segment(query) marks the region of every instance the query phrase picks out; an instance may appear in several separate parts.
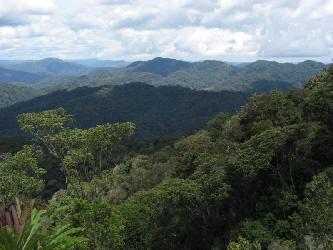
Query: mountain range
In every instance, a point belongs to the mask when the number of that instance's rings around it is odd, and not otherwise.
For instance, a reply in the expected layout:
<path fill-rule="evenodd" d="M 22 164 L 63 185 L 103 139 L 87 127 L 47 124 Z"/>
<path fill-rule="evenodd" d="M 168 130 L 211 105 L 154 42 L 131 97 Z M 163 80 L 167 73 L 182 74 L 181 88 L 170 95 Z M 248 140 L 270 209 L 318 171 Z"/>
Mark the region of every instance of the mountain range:
<path fill-rule="evenodd" d="M 86 75 L 99 68 L 116 68 L 125 67 L 131 63 L 124 61 L 101 60 L 93 59 L 71 60 L 63 60 L 56 58 L 46 58 L 41 60 L 0 60 L 0 81 L 10 83 L 20 83 L 40 85 L 44 83 L 51 84 L 54 82 L 58 84 L 64 79 L 68 80 L 73 77 L 77 77 L 82 75 Z M 55 82 L 55 79 L 60 81 Z"/>
<path fill-rule="evenodd" d="M 49 92 L 60 89 L 73 89 L 78 87 L 87 86 L 95 87 L 105 85 L 118 85 L 136 81 L 145 82 L 156 86 L 169 85 L 177 85 L 202 90 L 246 90 L 253 81 L 264 80 L 283 81 L 288 82 L 295 86 L 299 86 L 310 77 L 316 75 L 328 65 L 313 61 L 306 61 L 298 64 L 288 63 L 282 63 L 260 60 L 252 63 L 234 64 L 218 61 L 209 60 L 196 62 L 188 62 L 174 59 L 158 57 L 154 59 L 146 61 L 138 61 L 130 64 L 124 61 L 98 60 L 94 59 L 80 60 L 72 60 L 66 61 L 55 58 L 47 58 L 42 60 L 10 61 L 0 60 L 0 82 L 35 84 L 36 87 L 43 89 Z"/>
<path fill-rule="evenodd" d="M 280 63 L 269 61 L 257 61 L 252 63 L 237 65 L 233 65 L 219 61 L 186 62 L 173 59 L 163 58 L 156 58 L 152 60 L 135 62 L 126 67 L 115 69 L 97 69 L 89 74 L 78 77 L 57 82 L 45 83 L 38 85 L 43 89 L 50 92 L 58 89 L 73 89 L 78 87 L 87 86 L 95 87 L 105 85 L 119 85 L 136 81 L 144 82 L 155 86 L 172 85 L 177 85 L 199 90 L 211 90 L 215 91 L 226 90 L 245 90 L 250 88 L 251 83 L 259 80 L 280 81 L 288 82 L 294 87 L 298 87 L 303 84 L 306 80 L 322 71 L 326 66 L 325 64 L 312 61 L 306 61 L 298 64 L 286 63 Z"/>
<path fill-rule="evenodd" d="M 7 65 L 7 68 L 13 70 L 26 72 L 38 74 L 41 74 L 45 76 L 52 75 L 64 75 L 77 76 L 89 73 L 90 69 L 88 67 L 78 64 L 71 62 L 69 62 L 55 58 L 45 58 L 47 59 L 37 60 L 25 61 L 15 64 Z"/>
<path fill-rule="evenodd" d="M 0 132 L 13 131 L 16 127 L 16 116 L 21 113 L 38 111 L 62 107 L 77 116 L 78 127 L 88 127 L 107 122 L 132 121 L 138 125 L 138 136 L 157 136 L 163 134 L 174 134 L 193 131 L 202 127 L 209 118 L 218 112 L 233 112 L 246 102 L 247 98 L 254 93 L 260 94 L 274 90 L 287 91 L 301 86 L 306 80 L 322 71 L 327 65 L 312 61 L 306 61 L 298 64 L 261 61 L 236 65 L 219 61 L 188 62 L 172 59 L 159 57 L 152 60 L 134 62 L 121 68 L 111 67 L 91 68 L 87 64 L 98 66 L 97 60 L 69 62 L 54 58 L 50 58 L 34 61 L 0 61 L 0 65 L 8 68 L 0 68 L 0 81 L 7 82 L 0 84 L 0 120 L 5 122 L 0 123 Z"/>

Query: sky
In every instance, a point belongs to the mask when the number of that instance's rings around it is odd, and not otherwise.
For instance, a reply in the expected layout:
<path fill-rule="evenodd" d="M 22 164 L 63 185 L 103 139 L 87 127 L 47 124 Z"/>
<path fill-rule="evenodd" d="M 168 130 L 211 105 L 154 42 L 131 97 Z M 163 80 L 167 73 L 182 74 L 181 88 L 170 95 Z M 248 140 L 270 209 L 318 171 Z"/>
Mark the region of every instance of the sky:
<path fill-rule="evenodd" d="M 66 59 L 76 59 L 91 58 L 134 61 L 151 59 L 158 56 L 175 58 L 192 61 L 210 59 L 229 61 L 250 61 L 260 59 L 283 61 L 303 61 L 309 59 L 331 63 L 333 56 L 333 0 L 0 0 L 0 59 L 39 59 L 49 57 L 56 57 Z"/>

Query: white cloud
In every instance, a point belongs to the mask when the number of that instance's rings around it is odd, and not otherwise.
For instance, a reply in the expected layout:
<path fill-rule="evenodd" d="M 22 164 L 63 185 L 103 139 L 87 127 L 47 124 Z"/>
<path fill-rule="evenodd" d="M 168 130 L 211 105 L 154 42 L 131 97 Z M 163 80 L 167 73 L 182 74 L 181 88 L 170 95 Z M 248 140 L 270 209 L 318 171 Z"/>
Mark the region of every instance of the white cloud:
<path fill-rule="evenodd" d="M 52 0 L 1 0 L 0 3 L 0 9 L 2 13 L 9 12 L 32 13 L 30 14 L 41 14 L 50 13 L 55 6 Z"/>
<path fill-rule="evenodd" d="M 37 58 L 51 56 L 70 58 L 96 57 L 134 60 L 138 59 L 151 58 L 155 56 L 167 56 L 185 59 L 230 59 L 278 57 L 321 57 L 328 58 L 332 56 L 333 46 L 333 0 L 273 0 L 269 1 L 257 0 L 131 0 L 0 0 L 0 58 Z"/>

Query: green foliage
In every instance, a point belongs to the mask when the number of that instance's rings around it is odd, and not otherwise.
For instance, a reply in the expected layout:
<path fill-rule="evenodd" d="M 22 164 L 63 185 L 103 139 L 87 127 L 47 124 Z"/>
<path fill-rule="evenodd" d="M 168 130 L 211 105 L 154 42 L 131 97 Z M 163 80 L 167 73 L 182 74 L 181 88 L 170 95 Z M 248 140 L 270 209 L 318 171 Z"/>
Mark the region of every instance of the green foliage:
<path fill-rule="evenodd" d="M 238 92 L 225 91 L 221 92 L 195 91 L 190 89 L 177 86 L 166 86 L 156 87 L 143 83 L 139 83 L 138 80 L 132 83 L 121 86 L 105 86 L 97 88 L 80 88 L 70 91 L 58 91 L 36 98 L 25 103 L 18 104 L 0 111 L 0 120 L 5 121 L 0 124 L 0 132 L 14 132 L 17 127 L 16 118 L 19 114 L 35 112 L 45 110 L 53 110 L 62 107 L 67 111 L 75 116 L 76 120 L 75 126 L 81 128 L 90 128 L 100 124 L 130 121 L 136 125 L 137 129 L 137 136 L 141 138 L 148 138 L 157 137 L 163 135 L 173 135 L 186 134 L 197 130 L 205 126 L 207 121 L 213 116 L 219 112 L 224 112 L 233 113 L 239 109 L 241 105 L 246 104 L 249 94 Z"/>
<path fill-rule="evenodd" d="M 253 243 L 248 240 L 244 238 L 240 237 L 236 242 L 230 242 L 228 246 L 228 250 L 260 250 L 262 249 L 259 243 L 257 242 L 253 242 Z"/>
<path fill-rule="evenodd" d="M 29 100 L 42 94 L 42 91 L 26 86 L 15 85 L 13 84 L 0 83 L 0 109 L 15 104 L 15 103 L 24 101 Z"/>
<path fill-rule="evenodd" d="M 134 124 L 130 123 L 122 123 L 98 125 L 94 128 L 84 130 L 78 129 L 71 129 L 67 126 L 73 123 L 73 116 L 66 113 L 63 107 L 55 110 L 44 111 L 39 113 L 29 113 L 18 116 L 18 122 L 23 130 L 29 133 L 33 138 L 45 148 L 47 152 L 60 161 L 63 171 L 67 178 L 77 178 L 85 180 L 92 178 L 92 175 L 109 167 L 114 166 L 116 159 L 115 155 L 119 154 L 120 145 L 124 137 L 131 135 L 134 130 Z"/>
<path fill-rule="evenodd" d="M 321 173 L 315 176 L 311 182 L 306 185 L 305 196 L 304 202 L 302 206 L 303 216 L 305 225 L 306 233 L 314 238 L 319 244 L 323 244 L 326 248 L 333 247 L 332 241 L 333 237 L 333 170 L 331 166 L 328 169 Z"/>
<path fill-rule="evenodd" d="M 42 152 L 40 148 L 31 146 L 24 146 L 22 150 L 13 155 L 9 154 L 7 155 L 3 155 L 0 159 L 0 204 L 7 206 L 14 202 L 15 198 L 26 200 L 36 197 L 43 187 L 44 185 L 43 175 L 45 174 L 45 170 L 39 166 L 39 162 L 42 155 Z"/>
<path fill-rule="evenodd" d="M 255 81 L 250 83 L 249 87 L 246 90 L 247 92 L 261 94 L 270 92 L 275 90 L 276 91 L 280 91 L 285 93 L 295 88 L 295 85 L 290 82 L 286 81 L 276 80 L 257 80 Z"/>
<path fill-rule="evenodd" d="M 195 224 L 199 227 L 203 226 L 203 222 L 200 216 L 200 195 L 199 197 L 200 187 L 195 181 L 176 179 L 172 180 L 168 180 L 156 187 L 148 191 L 139 193 L 134 196 L 132 201 L 136 204 L 145 204 L 147 210 L 150 215 L 150 217 L 154 222 L 153 228 L 151 230 L 151 241 L 150 243 L 153 248 L 168 249 L 168 247 L 177 248 L 182 246 L 188 247 L 198 240 L 203 235 L 200 235 L 200 230 L 190 226 Z"/>
<path fill-rule="evenodd" d="M 212 138 L 216 138 L 221 137 L 224 135 L 224 131 L 226 122 L 229 120 L 230 116 L 224 113 L 219 113 L 208 122 L 209 131 Z"/>
<path fill-rule="evenodd" d="M 173 169 L 172 174 L 173 176 L 182 177 L 182 178 L 191 176 L 194 172 L 200 163 L 206 160 L 204 156 L 214 151 L 213 144 L 210 137 L 204 132 L 200 132 L 195 135 L 189 136 L 185 139 L 181 140 L 174 145 L 175 154 L 172 159 L 169 160 L 171 165 L 173 163 Z"/>
<path fill-rule="evenodd" d="M 54 224 L 59 227 L 61 227 L 68 224 L 75 228 L 84 228 L 80 235 L 88 240 L 77 245 L 78 249 L 123 249 L 125 242 L 124 230 L 125 230 L 124 220 L 120 214 L 115 210 L 113 208 L 111 204 L 98 198 L 92 202 L 84 198 L 79 198 L 69 195 L 65 195 L 51 201 L 49 209 L 49 213 L 54 217 Z"/>
<path fill-rule="evenodd" d="M 11 165 L 21 180 L 32 177 L 41 179 L 36 152 L 42 152 L 57 159 L 53 166 L 62 169 L 69 181 L 63 190 L 58 191 L 48 203 L 47 212 L 33 220 L 42 221 L 49 217 L 48 228 L 37 236 L 41 246 L 47 246 L 47 242 L 60 242 L 54 235 L 72 235 L 86 239 L 76 245 L 76 249 L 228 249 L 232 250 L 265 249 L 332 249 L 333 199 L 332 145 L 333 131 L 330 108 L 331 104 L 332 81 L 331 69 L 309 82 L 304 89 L 284 94 L 277 92 L 256 96 L 236 115 L 221 114 L 211 121 L 206 129 L 181 138 L 173 144 L 162 148 L 156 143 L 158 149 L 154 150 L 154 142 L 150 146 L 149 154 L 124 153 L 123 146 L 124 139 L 133 132 L 134 125 L 130 123 L 106 124 L 86 129 L 68 127 L 73 118 L 62 109 L 22 115 L 19 119 L 23 129 L 31 134 L 42 147 L 26 146 L 16 154 L 4 156 L 0 168 L 4 173 L 15 181 Z M 0 222 L 16 209 L 10 200 L 15 196 L 36 196 L 36 186 L 32 185 L 26 194 L 20 185 L 15 194 L 10 194 L 8 181 L 0 179 L 2 189 L 10 199 L 4 200 L 6 206 L 0 206 Z M 249 67 L 266 72 L 269 68 L 263 61 Z M 15 238 L 0 231 L 0 237 L 10 246 Z M 34 223 L 27 232 L 39 232 L 41 227 Z M 108 95 L 108 91 L 101 88 L 100 96 Z M 39 201 L 41 207 L 46 205 Z"/>
<path fill-rule="evenodd" d="M 151 230 L 153 221 L 144 204 L 123 203 L 113 209 L 123 218 L 124 224 L 124 229 L 123 233 L 125 245 L 124 246 L 125 249 L 146 249 L 150 247 L 151 237 Z"/>
<path fill-rule="evenodd" d="M 48 230 L 46 222 L 47 222 L 47 218 L 45 216 L 46 211 L 33 209 L 31 215 L 30 222 L 26 224 L 22 232 L 19 236 L 15 235 L 10 229 L 4 228 L 0 228 L 0 250 L 22 250 L 27 249 L 31 250 L 38 249 L 49 250 L 54 249 L 65 250 L 74 249 L 78 243 L 80 243 L 86 239 L 76 236 L 78 232 L 83 231 L 78 228 L 72 228 L 67 225 L 60 228 L 55 228 Z"/>
<path fill-rule="evenodd" d="M 305 99 L 304 106 L 305 113 L 313 119 L 321 122 L 326 125 L 331 129 L 333 128 L 333 89 L 333 65 L 329 69 L 322 74 L 309 80 L 305 86 L 305 90 L 307 91 L 307 95 Z"/>
<path fill-rule="evenodd" d="M 20 126 L 23 131 L 25 131 L 41 140 L 48 135 L 57 133 L 63 130 L 67 126 L 74 122 L 72 115 L 68 115 L 63 108 L 59 108 L 55 110 L 44 111 L 37 113 L 30 113 L 19 115 L 17 119 Z"/>
<path fill-rule="evenodd" d="M 271 126 L 279 127 L 296 123 L 300 121 L 300 112 L 294 104 L 292 100 L 285 95 L 279 92 L 273 92 L 268 94 L 257 96 L 252 97 L 250 102 L 241 113 L 241 119 L 240 123 L 244 128 L 246 135 L 250 136 L 256 133 L 261 132 Z"/>
<path fill-rule="evenodd" d="M 228 159 L 228 166 L 234 171 L 249 180 L 257 176 L 260 171 L 266 170 L 279 173 L 285 166 L 286 157 L 289 157 L 289 152 L 293 153 L 296 149 L 295 141 L 300 140 L 302 137 L 303 125 L 298 126 L 286 126 L 283 128 L 270 128 L 256 134 L 240 145 Z"/>
<path fill-rule="evenodd" d="M 125 243 L 124 240 L 124 223 L 122 217 L 115 213 L 113 211 L 112 207 L 108 203 L 101 201 L 96 201 L 94 204 L 86 200 L 75 200 L 71 212 L 70 210 L 71 216 L 72 224 L 78 227 L 85 228 L 85 236 L 89 239 L 87 245 L 87 249 L 119 249 L 123 247 Z"/>
<path fill-rule="evenodd" d="M 15 250 L 17 249 L 16 245 L 16 241 L 14 235 L 12 233 L 8 232 L 6 228 L 1 228 L 0 231 L 0 244 L 1 242 L 0 249 L 3 250 Z"/>
<path fill-rule="evenodd" d="M 92 128 L 85 130 L 79 130 L 65 131 L 64 133 L 60 133 L 55 136 L 48 136 L 49 140 L 56 150 L 57 152 L 61 152 L 60 156 L 63 157 L 62 164 L 64 171 L 68 177 L 82 178 L 84 180 L 91 178 L 95 173 L 114 166 L 118 159 L 116 157 L 120 155 L 121 147 L 121 143 L 124 138 L 132 134 L 134 130 L 134 125 L 131 123 L 123 123 L 121 124 L 118 123 L 112 124 L 99 125 L 94 128 Z"/>
<path fill-rule="evenodd" d="M 251 242 L 255 242 L 259 243 L 262 247 L 266 249 L 270 243 L 274 241 L 274 236 L 270 229 L 265 226 L 259 221 L 251 221 L 247 220 L 243 222 L 242 222 L 240 226 L 238 234 L 242 237 L 250 241 Z"/>

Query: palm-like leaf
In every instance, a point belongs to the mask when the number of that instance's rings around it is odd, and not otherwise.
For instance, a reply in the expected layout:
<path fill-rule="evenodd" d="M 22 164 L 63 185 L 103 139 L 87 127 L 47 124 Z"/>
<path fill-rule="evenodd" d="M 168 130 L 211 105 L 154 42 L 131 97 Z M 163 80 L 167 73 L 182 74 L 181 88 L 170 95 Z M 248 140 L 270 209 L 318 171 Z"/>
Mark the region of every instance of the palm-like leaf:
<path fill-rule="evenodd" d="M 68 225 L 64 225 L 66 226 L 61 227 L 55 232 L 50 235 L 45 239 L 43 249 L 47 250 L 58 249 L 63 249 L 65 250 L 69 249 L 73 249 L 77 244 L 81 243 L 86 239 L 82 237 L 72 237 L 83 230 L 76 228 L 72 228 Z"/>
<path fill-rule="evenodd" d="M 26 224 L 22 232 L 19 236 L 13 233 L 5 228 L 0 229 L 0 250 L 32 250 L 36 249 L 47 250 L 68 250 L 73 249 L 76 244 L 82 243 L 85 239 L 82 237 L 75 236 L 83 230 L 77 228 L 73 228 L 68 225 L 63 226 L 55 230 L 49 232 L 44 228 L 47 227 L 45 212 L 44 210 L 39 210 L 33 209 L 32 211 L 30 223 Z"/>
<path fill-rule="evenodd" d="M 40 230 L 42 226 L 42 220 L 43 216 L 46 212 L 43 210 L 37 211 L 39 210 L 33 209 L 32 211 L 30 224 L 27 224 L 24 228 L 22 233 L 18 240 L 18 249 L 27 250 L 34 249 L 35 247 L 38 243 L 41 237 L 40 232 Z"/>

